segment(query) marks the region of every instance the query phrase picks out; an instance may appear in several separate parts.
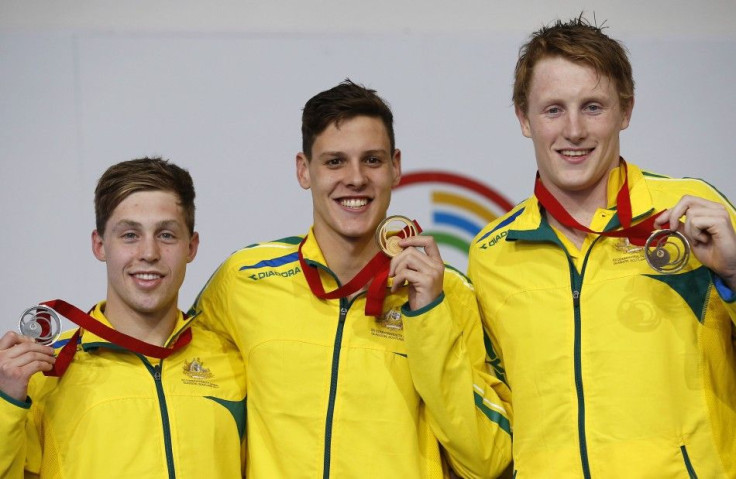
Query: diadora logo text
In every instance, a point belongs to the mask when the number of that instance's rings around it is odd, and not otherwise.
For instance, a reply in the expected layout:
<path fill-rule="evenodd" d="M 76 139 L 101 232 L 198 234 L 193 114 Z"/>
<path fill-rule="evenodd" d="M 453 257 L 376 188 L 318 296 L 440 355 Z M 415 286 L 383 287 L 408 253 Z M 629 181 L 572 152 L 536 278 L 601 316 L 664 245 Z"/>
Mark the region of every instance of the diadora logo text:
<path fill-rule="evenodd" d="M 405 173 L 395 191 L 392 201 L 390 214 L 403 214 L 417 220 L 424 230 L 424 234 L 428 234 L 434 237 L 446 262 L 462 270 L 466 267 L 468 253 L 472 240 L 486 225 L 512 209 L 512 203 L 491 187 L 474 179 L 451 172 L 424 170 Z"/>
<path fill-rule="evenodd" d="M 272 277 L 289 277 L 302 272 L 299 266 L 295 267 L 284 271 L 277 271 L 271 270 L 258 272 L 249 275 L 249 278 L 255 281 Z"/>
<path fill-rule="evenodd" d="M 480 247 L 483 249 L 494 246 L 498 241 L 506 237 L 507 233 L 505 230 L 499 233 L 491 236 L 480 243 Z"/>

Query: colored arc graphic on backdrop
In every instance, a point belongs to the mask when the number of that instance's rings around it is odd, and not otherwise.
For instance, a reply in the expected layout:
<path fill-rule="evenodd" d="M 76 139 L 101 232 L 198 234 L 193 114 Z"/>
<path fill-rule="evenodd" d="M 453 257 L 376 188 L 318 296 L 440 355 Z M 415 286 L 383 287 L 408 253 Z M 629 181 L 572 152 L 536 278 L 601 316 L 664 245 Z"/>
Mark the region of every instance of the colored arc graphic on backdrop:
<path fill-rule="evenodd" d="M 432 220 L 434 225 L 443 226 L 450 226 L 467 233 L 468 237 L 472 238 L 488 223 L 496 219 L 497 215 L 476 200 L 449 191 L 433 190 L 431 194 L 431 200 L 433 207 Z M 511 202 L 489 187 L 471 178 L 450 172 L 426 170 L 413 172 L 403 175 L 400 182 L 395 189 L 410 185 L 430 183 L 448 184 L 469 190 L 486 198 L 505 212 L 511 210 L 513 206 Z M 455 234 L 425 228 L 425 233 L 433 236 L 437 242 L 456 249 L 465 254 L 469 251 L 470 242 Z M 442 208 L 447 206 L 455 207 L 452 210 L 472 213 L 474 219 Z M 474 218 L 480 219 L 484 222 L 480 225 Z"/>

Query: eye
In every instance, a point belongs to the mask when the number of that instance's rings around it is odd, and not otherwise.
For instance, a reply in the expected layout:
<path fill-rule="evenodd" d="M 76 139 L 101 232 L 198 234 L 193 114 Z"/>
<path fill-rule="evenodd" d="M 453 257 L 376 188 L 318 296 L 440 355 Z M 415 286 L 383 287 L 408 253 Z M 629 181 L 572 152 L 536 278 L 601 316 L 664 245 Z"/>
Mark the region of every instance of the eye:
<path fill-rule="evenodd" d="M 136 240 L 138 236 L 137 233 L 128 231 L 130 232 L 125 232 L 121 234 L 121 238 L 126 241 L 131 241 Z"/>
<path fill-rule="evenodd" d="M 603 111 L 603 107 L 599 104 L 593 103 L 585 106 L 585 111 L 589 112 L 590 113 L 597 114 Z"/>
<path fill-rule="evenodd" d="M 557 106 L 551 106 L 544 110 L 544 114 L 547 116 L 552 117 L 556 117 L 562 114 L 562 108 L 561 108 Z"/>
<path fill-rule="evenodd" d="M 373 155 L 366 157 L 364 161 L 368 164 L 371 165 L 379 165 L 382 163 L 382 159 L 380 157 Z"/>
<path fill-rule="evenodd" d="M 324 164 L 329 168 L 333 169 L 341 166 L 343 162 L 342 158 L 337 157 L 326 159 Z"/>
<path fill-rule="evenodd" d="M 173 242 L 177 240 L 177 236 L 173 233 L 169 231 L 164 231 L 166 232 L 162 232 L 159 234 L 159 238 L 163 241 L 169 243 Z"/>

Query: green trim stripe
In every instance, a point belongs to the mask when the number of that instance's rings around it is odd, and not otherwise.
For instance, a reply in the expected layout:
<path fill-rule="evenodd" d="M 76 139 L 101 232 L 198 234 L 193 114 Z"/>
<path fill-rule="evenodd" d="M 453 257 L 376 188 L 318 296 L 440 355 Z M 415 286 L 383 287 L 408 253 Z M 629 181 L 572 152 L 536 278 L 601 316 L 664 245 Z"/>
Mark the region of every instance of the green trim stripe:
<path fill-rule="evenodd" d="M 474 396 L 475 404 L 484 414 L 489 420 L 499 425 L 500 428 L 509 434 L 509 436 L 513 437 L 511 426 L 509 420 L 500 413 L 499 412 L 489 408 L 483 401 L 483 397 L 481 395 L 474 391 Z"/>
<path fill-rule="evenodd" d="M 496 353 L 489 335 L 487 333 L 484 328 L 483 333 L 484 343 L 487 357 L 487 361 L 493 369 L 497 378 L 501 380 L 507 386 L 509 386 L 507 380 L 505 371 L 500 356 Z"/>
<path fill-rule="evenodd" d="M 30 409 L 32 403 L 31 398 L 27 395 L 25 401 L 19 401 L 12 397 L 11 397 L 0 390 L 0 398 L 8 402 L 13 405 L 23 409 Z"/>
<path fill-rule="evenodd" d="M 232 401 L 212 396 L 205 396 L 206 399 L 209 399 L 225 407 L 232 415 L 238 431 L 239 437 L 242 439 L 245 433 L 246 417 L 246 399 L 238 401 Z"/>
<path fill-rule="evenodd" d="M 303 236 L 290 236 L 273 241 L 271 242 L 278 243 L 283 243 L 291 245 L 296 245 L 300 244 L 303 239 Z"/>
<path fill-rule="evenodd" d="M 702 324 L 705 318 L 706 307 L 708 303 L 711 283 L 711 278 L 709 270 L 703 265 L 695 270 L 672 275 L 662 274 L 663 275 L 649 274 L 643 275 L 651 278 L 666 284 L 682 298 L 689 307 L 699 322 Z"/>

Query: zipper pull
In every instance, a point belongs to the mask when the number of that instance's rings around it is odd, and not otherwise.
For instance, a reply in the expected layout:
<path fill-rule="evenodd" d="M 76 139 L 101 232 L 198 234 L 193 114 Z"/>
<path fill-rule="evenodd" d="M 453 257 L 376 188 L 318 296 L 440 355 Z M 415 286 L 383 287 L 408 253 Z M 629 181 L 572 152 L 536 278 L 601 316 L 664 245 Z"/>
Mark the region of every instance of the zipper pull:
<path fill-rule="evenodd" d="M 158 364 L 154 366 L 154 380 L 157 381 L 161 381 L 161 368 L 160 364 Z"/>
<path fill-rule="evenodd" d="M 580 305 L 580 301 L 579 296 L 580 298 L 580 293 L 578 290 L 574 290 L 573 293 L 573 303 L 575 308 L 578 308 Z"/>

